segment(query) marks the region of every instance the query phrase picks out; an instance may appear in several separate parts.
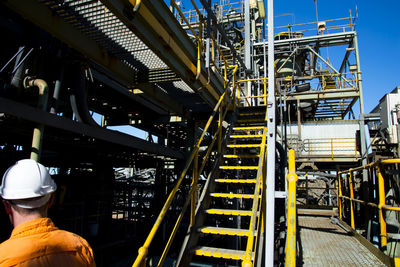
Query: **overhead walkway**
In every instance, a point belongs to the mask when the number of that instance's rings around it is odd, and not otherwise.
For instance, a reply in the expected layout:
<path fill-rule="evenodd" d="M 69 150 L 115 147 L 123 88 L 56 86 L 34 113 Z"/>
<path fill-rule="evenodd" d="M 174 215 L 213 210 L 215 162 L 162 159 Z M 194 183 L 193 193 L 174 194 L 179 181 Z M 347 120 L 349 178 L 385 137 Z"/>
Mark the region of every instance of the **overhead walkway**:
<path fill-rule="evenodd" d="M 298 216 L 299 245 L 299 251 L 298 266 L 353 266 L 386 266 L 372 253 L 349 232 L 337 224 L 332 223 L 331 218 L 319 216 Z"/>

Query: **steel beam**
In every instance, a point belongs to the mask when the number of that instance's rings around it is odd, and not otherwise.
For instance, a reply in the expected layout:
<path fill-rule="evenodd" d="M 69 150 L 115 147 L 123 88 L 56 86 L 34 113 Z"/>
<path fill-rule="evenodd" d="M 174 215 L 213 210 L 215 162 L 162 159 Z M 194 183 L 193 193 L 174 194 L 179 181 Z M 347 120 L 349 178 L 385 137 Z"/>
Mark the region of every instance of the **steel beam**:
<path fill-rule="evenodd" d="M 107 142 L 150 153 L 174 158 L 183 159 L 183 153 L 157 144 L 148 142 L 139 138 L 111 130 L 105 129 L 100 127 L 92 126 L 76 122 L 66 118 L 45 112 L 33 107 L 0 97 L 0 113 L 4 113 L 26 120 L 74 133 L 91 137 Z"/>
<path fill-rule="evenodd" d="M 61 17 L 55 15 L 50 9 L 34 0 L 13 0 L 9 1 L 3 1 L 3 3 L 13 10 L 18 13 L 24 18 L 29 20 L 52 35 L 56 38 L 62 41 L 81 53 L 102 67 L 109 71 L 126 86 L 133 86 L 135 83 L 136 71 L 125 63 L 111 54 L 105 49 L 94 41 L 90 39 L 78 30 L 68 23 Z M 175 103 L 167 107 L 172 111 L 181 114 L 183 109 L 177 104 L 175 100 L 159 89 L 143 87 L 144 88 L 140 88 L 145 94 L 154 99 L 160 100 L 161 98 L 164 103 Z"/>
<path fill-rule="evenodd" d="M 196 80 L 196 71 L 197 49 L 186 33 L 166 5 L 158 0 L 142 0 L 139 9 L 134 13 L 133 8 L 127 1 L 119 0 L 112 1 L 102 0 L 102 3 L 110 10 L 161 59 L 172 69 L 177 73 L 179 77 L 204 99 L 210 106 L 214 106 L 224 90 L 222 81 L 211 71 L 209 78 L 205 71 L 201 72 L 200 77 Z M 205 70 L 203 63 L 201 70 Z"/>
<path fill-rule="evenodd" d="M 275 46 L 278 47 L 286 46 L 290 44 L 307 45 L 314 42 L 318 42 L 319 47 L 323 47 L 333 45 L 338 45 L 347 44 L 353 41 L 353 37 L 357 34 L 353 31 L 349 31 L 351 32 L 338 33 L 322 35 L 311 36 L 307 37 L 295 38 L 280 40 L 276 40 L 274 43 Z M 254 48 L 263 46 L 263 42 L 253 44 Z M 336 42 L 332 44 L 331 42 Z"/>
<path fill-rule="evenodd" d="M 294 101 L 298 99 L 303 100 L 318 100 L 335 99 L 356 98 L 360 97 L 359 96 L 359 92 L 354 90 L 349 89 L 351 90 L 334 90 L 314 91 L 302 93 L 298 93 L 292 94 L 287 96 L 286 100 L 289 101 Z"/>

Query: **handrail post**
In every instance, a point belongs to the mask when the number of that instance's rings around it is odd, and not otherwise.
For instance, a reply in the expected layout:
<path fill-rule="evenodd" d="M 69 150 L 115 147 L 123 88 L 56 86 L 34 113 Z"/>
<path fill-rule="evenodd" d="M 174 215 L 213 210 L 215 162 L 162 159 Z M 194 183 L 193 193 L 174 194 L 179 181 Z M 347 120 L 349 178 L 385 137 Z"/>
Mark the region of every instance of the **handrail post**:
<path fill-rule="evenodd" d="M 309 195 L 309 190 L 308 177 L 308 173 L 307 171 L 305 175 L 306 181 L 306 205 L 310 204 L 309 203 L 308 197 Z"/>
<path fill-rule="evenodd" d="M 221 129 L 218 135 L 218 153 L 221 153 L 222 145 L 222 129 Z M 219 108 L 219 115 L 218 124 L 218 128 L 221 128 L 222 126 L 222 116 L 223 106 L 221 103 L 221 106 Z"/>
<path fill-rule="evenodd" d="M 288 212 L 286 246 L 286 261 L 285 266 L 296 266 L 296 256 L 297 252 L 296 245 L 296 226 L 297 228 L 296 219 L 296 183 L 298 179 L 295 170 L 295 153 L 292 148 L 289 152 L 288 163 L 289 171 L 286 178 L 288 181 Z"/>
<path fill-rule="evenodd" d="M 383 214 L 383 206 L 385 206 L 385 196 L 384 179 L 381 172 L 381 165 L 377 166 L 378 181 L 379 201 L 378 207 L 379 209 L 380 222 L 381 242 L 381 247 L 385 252 L 387 245 L 387 238 L 386 223 Z"/>
<path fill-rule="evenodd" d="M 354 230 L 355 228 L 354 211 L 353 203 L 354 195 L 353 177 L 353 172 L 351 168 L 350 170 L 349 180 L 350 192 L 350 203 L 351 221 L 351 226 Z"/>
<path fill-rule="evenodd" d="M 337 200 L 339 211 L 339 217 L 342 221 L 343 217 L 342 219 L 342 193 L 341 182 L 341 178 L 340 178 L 342 174 L 340 173 L 342 172 L 338 172 L 337 178 L 338 176 L 337 183 L 337 187 L 338 193 L 337 193 L 338 195 Z"/>
<path fill-rule="evenodd" d="M 192 181 L 191 188 L 192 186 L 191 201 L 191 209 L 190 222 L 190 226 L 193 227 L 195 222 L 195 216 L 196 200 L 196 196 L 197 190 L 196 190 L 198 178 L 197 180 L 198 175 L 198 152 L 196 152 L 194 159 L 193 166 Z"/>

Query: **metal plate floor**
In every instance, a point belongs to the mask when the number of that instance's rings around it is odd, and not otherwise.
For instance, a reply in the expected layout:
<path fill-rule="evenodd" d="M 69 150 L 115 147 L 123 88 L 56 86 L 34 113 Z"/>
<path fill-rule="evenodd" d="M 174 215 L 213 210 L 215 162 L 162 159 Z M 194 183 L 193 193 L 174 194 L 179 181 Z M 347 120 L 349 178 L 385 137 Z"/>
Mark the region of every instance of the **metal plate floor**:
<path fill-rule="evenodd" d="M 302 266 L 306 267 L 313 266 L 371 266 L 385 266 L 381 261 L 366 248 L 355 238 L 347 234 L 347 232 L 337 225 L 331 223 L 330 218 L 326 217 L 298 216 L 299 244 L 299 259 L 298 266 Z"/>

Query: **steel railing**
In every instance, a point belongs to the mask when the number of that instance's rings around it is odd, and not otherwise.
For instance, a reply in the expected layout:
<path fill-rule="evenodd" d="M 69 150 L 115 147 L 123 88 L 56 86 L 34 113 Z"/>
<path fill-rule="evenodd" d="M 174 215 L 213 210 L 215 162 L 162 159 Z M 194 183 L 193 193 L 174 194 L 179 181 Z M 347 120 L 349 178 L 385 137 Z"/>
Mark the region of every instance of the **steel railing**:
<path fill-rule="evenodd" d="M 345 171 L 338 172 L 337 177 L 338 205 L 340 219 L 346 216 L 344 206 L 346 204 L 345 200 L 349 202 L 350 210 L 350 223 L 352 228 L 356 231 L 354 204 L 357 203 L 377 209 L 379 213 L 380 243 L 381 249 L 385 251 L 387 244 L 387 237 L 386 220 L 384 215 L 384 211 L 387 210 L 398 212 L 400 211 L 400 207 L 397 207 L 386 205 L 385 184 L 385 179 L 382 173 L 385 168 L 389 165 L 396 165 L 400 163 L 400 159 L 388 159 L 374 162 L 357 168 L 353 168 Z M 371 202 L 364 200 L 355 198 L 355 185 L 354 179 L 356 174 L 364 170 L 368 170 L 370 174 L 377 176 L 377 182 L 372 190 L 377 190 L 377 199 L 376 203 Z M 348 195 L 343 193 L 348 191 Z"/>
<path fill-rule="evenodd" d="M 347 155 L 352 155 L 357 157 L 358 154 L 357 149 L 356 142 L 355 138 L 320 138 L 316 139 L 303 139 L 303 150 L 309 155 L 329 155 L 333 160 L 336 156 Z"/>
<path fill-rule="evenodd" d="M 157 266 L 162 266 L 174 239 L 189 204 L 191 208 L 190 219 L 190 227 L 194 226 L 195 211 L 197 196 L 197 185 L 200 173 L 204 170 L 205 167 L 215 143 L 218 139 L 218 151 L 221 152 L 222 136 L 222 132 L 223 128 L 222 124 L 229 109 L 229 106 L 227 101 L 228 89 L 226 89 L 215 106 L 212 113 L 207 122 L 201 135 L 198 140 L 185 164 L 185 167 L 171 192 L 168 197 L 149 234 L 145 241 L 143 246 L 139 249 L 139 253 L 133 265 L 134 267 L 145 266 L 148 250 L 170 207 L 180 187 L 182 182 L 186 176 L 188 171 L 192 166 L 192 180 L 189 192 L 181 211 L 177 219 Z M 199 166 L 199 151 L 202 142 L 214 120 L 218 120 L 218 128 L 213 135 L 211 144 L 208 147 L 200 167 Z M 233 84 L 235 84 L 235 78 L 237 66 L 231 66 L 233 69 Z M 235 87 L 231 94 L 232 101 L 235 102 Z"/>
<path fill-rule="evenodd" d="M 252 260 L 256 259 L 256 254 L 260 252 L 258 252 L 258 244 L 260 236 L 260 231 L 263 227 L 264 213 L 262 212 L 263 208 L 264 198 L 264 192 L 266 177 L 266 152 L 265 154 L 267 143 L 267 127 L 263 126 L 263 130 L 258 166 L 256 180 L 256 184 L 253 196 L 252 214 L 251 215 L 248 236 L 247 244 L 246 246 L 245 257 L 241 265 L 245 267 L 250 266 L 254 266 Z M 266 111 L 265 120 L 267 120 L 267 113 Z"/>
<path fill-rule="evenodd" d="M 298 181 L 298 177 L 296 173 L 295 164 L 295 151 L 290 149 L 288 157 L 288 173 L 286 177 L 288 184 L 288 189 L 287 212 L 287 224 L 286 247 L 286 257 L 285 266 L 296 266 L 297 247 L 296 246 L 296 230 L 297 226 L 296 215 L 297 212 L 296 207 L 296 182 Z"/>

